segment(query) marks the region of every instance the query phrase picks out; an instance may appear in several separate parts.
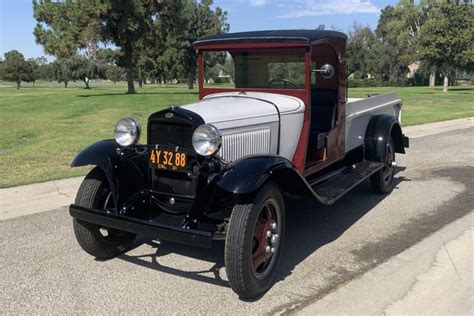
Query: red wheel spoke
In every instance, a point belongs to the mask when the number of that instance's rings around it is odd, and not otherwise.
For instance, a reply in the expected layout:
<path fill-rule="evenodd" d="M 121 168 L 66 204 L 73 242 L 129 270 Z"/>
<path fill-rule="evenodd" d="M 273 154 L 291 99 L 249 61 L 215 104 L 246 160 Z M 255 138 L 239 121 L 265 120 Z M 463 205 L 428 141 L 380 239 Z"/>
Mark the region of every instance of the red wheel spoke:
<path fill-rule="evenodd" d="M 255 226 L 254 233 L 254 237 L 260 242 L 263 235 L 264 235 L 265 231 L 265 221 L 260 218 L 259 218 Z"/>
<path fill-rule="evenodd" d="M 270 251 L 271 247 L 270 240 L 272 233 L 271 227 L 273 223 L 277 224 L 277 215 L 275 207 L 271 201 L 267 201 L 262 207 L 254 228 L 253 237 L 255 242 L 252 255 L 252 268 L 255 273 L 263 273 L 272 260 L 273 252 Z"/>
<path fill-rule="evenodd" d="M 269 255 L 265 252 L 264 247 L 259 247 L 259 249 L 253 254 L 252 259 L 253 267 L 254 271 L 257 271 L 260 266 L 265 263 L 268 258 L 267 255 Z"/>
<path fill-rule="evenodd" d="M 271 205 L 269 204 L 271 203 L 267 203 L 265 206 L 267 218 L 267 220 L 271 222 L 273 219 L 273 210 Z"/>

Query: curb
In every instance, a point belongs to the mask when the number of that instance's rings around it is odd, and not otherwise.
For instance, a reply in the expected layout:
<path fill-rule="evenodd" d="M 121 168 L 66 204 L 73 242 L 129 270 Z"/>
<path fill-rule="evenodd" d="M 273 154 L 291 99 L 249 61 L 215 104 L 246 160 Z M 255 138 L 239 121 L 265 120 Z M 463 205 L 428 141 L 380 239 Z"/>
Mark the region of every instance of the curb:
<path fill-rule="evenodd" d="M 64 206 L 71 204 L 74 200 L 77 191 L 84 177 L 77 177 L 67 179 L 51 181 L 15 187 L 0 189 L 0 220 L 2 220 L 58 209 Z"/>

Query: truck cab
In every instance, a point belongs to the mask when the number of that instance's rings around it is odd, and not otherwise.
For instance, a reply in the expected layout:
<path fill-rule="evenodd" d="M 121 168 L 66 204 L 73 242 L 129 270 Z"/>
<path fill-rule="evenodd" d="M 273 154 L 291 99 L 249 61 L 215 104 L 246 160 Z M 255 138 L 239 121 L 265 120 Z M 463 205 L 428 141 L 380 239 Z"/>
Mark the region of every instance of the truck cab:
<path fill-rule="evenodd" d="M 170 107 L 152 114 L 146 123 L 147 139 L 140 143 L 141 125 L 132 118 L 125 118 L 116 123 L 115 140 L 100 141 L 83 150 L 72 162 L 73 167 L 88 165 L 95 166 L 86 177 L 70 210 L 77 240 L 84 250 L 97 258 L 109 259 L 126 250 L 137 234 L 203 247 L 210 247 L 214 239 L 225 239 L 225 260 L 227 276 L 232 289 L 242 298 L 253 298 L 263 294 L 272 284 L 285 236 L 285 214 L 295 210 L 285 210 L 285 196 L 312 198 L 324 205 L 332 204 L 362 181 L 369 179 L 376 194 L 387 194 L 392 190 L 395 165 L 395 153 L 404 153 L 409 141 L 403 134 L 400 125 L 402 102 L 392 93 L 360 99 L 347 99 L 346 35 L 336 31 L 281 30 L 220 34 L 200 39 L 193 44 L 197 52 L 199 100 L 191 104 Z M 221 80 L 215 80 L 217 71 Z"/>

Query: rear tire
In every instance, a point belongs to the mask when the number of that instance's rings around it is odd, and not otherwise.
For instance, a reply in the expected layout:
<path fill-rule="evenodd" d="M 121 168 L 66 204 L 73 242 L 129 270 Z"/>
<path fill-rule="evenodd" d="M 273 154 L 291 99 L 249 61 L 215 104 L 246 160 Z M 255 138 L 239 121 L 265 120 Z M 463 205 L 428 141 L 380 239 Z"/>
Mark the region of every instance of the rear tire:
<path fill-rule="evenodd" d="M 392 138 L 388 141 L 384 160 L 384 167 L 380 170 L 373 174 L 370 179 L 372 188 L 376 193 L 381 194 L 385 194 L 392 191 L 394 187 L 394 173 L 395 169 L 394 165 L 395 159 L 395 150 L 394 143 Z"/>
<path fill-rule="evenodd" d="M 99 225 L 79 220 L 75 218 L 73 220 L 73 226 L 76 239 L 83 250 L 95 257 L 102 260 L 109 259 L 114 257 L 128 249 L 135 238 L 136 234 L 121 231 L 99 226 Z M 88 208 L 99 209 L 114 207 L 114 203 L 107 180 L 103 172 L 99 167 L 95 167 L 85 178 L 82 183 L 76 196 L 75 204 L 81 206 Z"/>
<path fill-rule="evenodd" d="M 235 205 L 231 215 L 226 237 L 225 250 L 225 266 L 230 285 L 234 292 L 238 294 L 241 299 L 251 299 L 259 296 L 269 289 L 273 282 L 277 265 L 282 251 L 285 229 L 285 207 L 283 197 L 278 187 L 274 183 L 269 183 L 260 189 L 252 203 Z"/>

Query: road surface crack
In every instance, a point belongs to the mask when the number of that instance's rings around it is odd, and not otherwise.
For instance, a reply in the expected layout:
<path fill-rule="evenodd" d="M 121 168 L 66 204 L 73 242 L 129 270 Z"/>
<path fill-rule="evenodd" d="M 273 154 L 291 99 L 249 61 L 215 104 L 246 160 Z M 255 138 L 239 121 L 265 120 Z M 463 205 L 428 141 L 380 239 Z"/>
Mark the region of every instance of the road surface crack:
<path fill-rule="evenodd" d="M 446 246 L 444 239 L 443 240 L 443 247 L 453 267 L 456 272 L 457 275 L 460 281 L 462 281 L 461 275 L 458 269 L 451 256 L 447 247 Z"/>
<path fill-rule="evenodd" d="M 68 194 L 60 191 L 59 187 L 56 185 L 58 184 L 53 182 L 53 185 L 58 195 L 59 195 L 63 196 L 67 198 L 71 198 L 72 197 Z"/>

